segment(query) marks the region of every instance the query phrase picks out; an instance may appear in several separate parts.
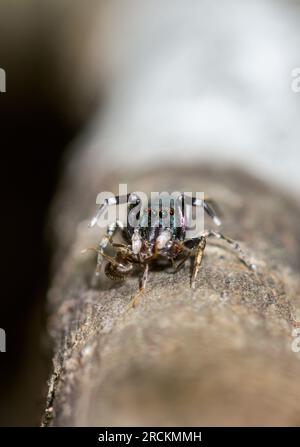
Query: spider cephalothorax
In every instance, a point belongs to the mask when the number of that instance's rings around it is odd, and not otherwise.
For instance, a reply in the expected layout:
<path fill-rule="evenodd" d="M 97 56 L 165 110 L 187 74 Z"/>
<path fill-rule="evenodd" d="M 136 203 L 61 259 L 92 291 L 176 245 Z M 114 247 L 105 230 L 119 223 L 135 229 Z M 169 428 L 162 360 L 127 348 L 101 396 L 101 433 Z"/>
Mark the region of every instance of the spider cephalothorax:
<path fill-rule="evenodd" d="M 98 221 L 99 217 L 103 214 L 109 205 L 128 204 L 126 225 L 118 220 L 108 225 L 106 233 L 96 248 L 97 254 L 97 261 L 96 274 L 100 273 L 102 262 L 106 260 L 105 274 L 113 280 L 124 280 L 126 276 L 132 272 L 134 265 L 138 265 L 143 271 L 139 290 L 132 302 L 133 307 L 137 304 L 140 295 L 144 292 L 149 270 L 149 264 L 162 258 L 171 262 L 176 272 L 190 256 L 194 256 L 194 262 L 191 280 L 191 287 L 195 289 L 195 282 L 201 263 L 208 238 L 213 237 L 224 240 L 237 253 L 241 261 L 251 269 L 255 269 L 255 265 L 251 263 L 248 257 L 241 249 L 237 242 L 213 230 L 204 230 L 194 237 L 187 238 L 187 230 L 189 226 L 188 218 L 185 212 L 185 203 L 189 202 L 192 207 L 203 207 L 204 211 L 210 216 L 216 225 L 220 225 L 220 220 L 217 216 L 211 201 L 198 199 L 180 194 L 177 199 L 166 202 L 162 199 L 143 207 L 140 198 L 135 194 L 106 199 L 100 205 L 97 213 L 89 225 L 94 226 Z M 118 227 L 122 232 L 124 243 L 115 243 L 112 238 Z M 116 255 L 112 258 L 104 251 L 109 243 L 114 249 Z"/>

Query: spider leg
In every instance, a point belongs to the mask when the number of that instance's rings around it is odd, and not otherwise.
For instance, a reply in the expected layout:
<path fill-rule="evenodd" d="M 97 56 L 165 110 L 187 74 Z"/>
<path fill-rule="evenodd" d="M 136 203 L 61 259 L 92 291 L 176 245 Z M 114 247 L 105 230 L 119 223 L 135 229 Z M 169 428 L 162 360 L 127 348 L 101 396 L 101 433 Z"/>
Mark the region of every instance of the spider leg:
<path fill-rule="evenodd" d="M 104 257 L 105 258 L 104 254 L 104 250 L 107 246 L 109 242 L 111 242 L 112 237 L 116 230 L 117 226 L 117 222 L 114 222 L 107 227 L 107 229 L 106 233 L 101 240 L 98 245 L 98 251 L 96 268 L 95 272 L 96 276 L 99 276 L 103 262 Z"/>
<path fill-rule="evenodd" d="M 213 221 L 216 225 L 220 226 L 221 225 L 221 221 L 217 214 L 216 210 L 217 206 L 215 206 L 213 201 L 209 199 L 203 200 L 199 199 L 195 197 L 191 197 L 182 195 L 179 199 L 179 200 L 183 200 L 187 203 L 193 206 L 199 206 L 204 208 L 204 210 Z"/>
<path fill-rule="evenodd" d="M 211 201 L 207 200 L 203 200 L 193 197 L 192 200 L 192 206 L 201 206 L 205 209 L 204 210 L 213 221 L 216 225 L 220 226 L 221 225 L 221 221 L 217 215 L 215 210 L 213 206 Z"/>
<path fill-rule="evenodd" d="M 252 263 L 248 255 L 243 251 L 238 243 L 234 240 L 226 236 L 221 233 L 211 230 L 204 232 L 203 236 L 207 238 L 212 237 L 213 237 L 217 239 L 225 241 L 231 249 L 232 250 L 236 253 L 241 262 L 245 264 L 248 268 L 252 270 L 256 270 L 256 265 Z"/>
<path fill-rule="evenodd" d="M 96 268 L 95 272 L 96 276 L 99 276 L 103 262 L 104 259 L 108 260 L 109 262 L 117 264 L 113 259 L 104 253 L 104 250 L 107 246 L 109 242 L 113 247 L 113 245 L 112 238 L 117 228 L 117 227 L 122 229 L 123 225 L 121 221 L 116 221 L 108 226 L 106 232 L 106 233 L 101 240 L 98 245 L 97 248 L 86 248 L 88 249 L 82 251 L 82 254 L 83 253 L 88 250 L 92 250 L 97 252 L 97 261 Z"/>
<path fill-rule="evenodd" d="M 206 245 L 206 239 L 203 235 L 202 237 L 198 238 L 198 244 L 196 248 L 195 258 L 194 261 L 193 270 L 191 278 L 191 288 L 195 289 L 195 284 L 197 275 L 199 271 L 203 257 L 204 252 Z"/>
<path fill-rule="evenodd" d="M 146 284 L 148 279 L 149 268 L 149 264 L 147 262 L 145 265 L 144 263 L 144 268 L 142 277 L 140 283 L 139 291 L 135 294 L 130 303 L 128 307 L 128 308 L 135 307 L 139 304 L 140 298 L 143 294 L 145 291 Z"/>
<path fill-rule="evenodd" d="M 140 201 L 139 197 L 135 194 L 131 193 L 123 196 L 110 197 L 104 200 L 98 207 L 98 209 L 95 215 L 92 219 L 88 227 L 92 227 L 96 225 L 98 221 L 101 216 L 107 209 L 110 205 L 118 205 L 128 203 L 137 203 Z"/>

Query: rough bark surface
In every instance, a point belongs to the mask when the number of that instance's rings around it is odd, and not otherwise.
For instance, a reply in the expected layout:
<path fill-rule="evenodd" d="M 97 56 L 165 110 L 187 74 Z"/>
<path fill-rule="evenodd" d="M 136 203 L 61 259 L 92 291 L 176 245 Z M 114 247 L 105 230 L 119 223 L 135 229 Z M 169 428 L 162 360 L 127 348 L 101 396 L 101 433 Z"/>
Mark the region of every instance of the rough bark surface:
<path fill-rule="evenodd" d="M 129 173 L 89 180 L 87 189 L 79 195 L 73 182 L 67 182 L 54 207 L 56 239 L 56 253 L 53 282 L 49 294 L 49 330 L 54 343 L 53 371 L 49 383 L 49 392 L 43 424 L 57 426 L 120 425 L 300 425 L 300 356 L 292 350 L 292 331 L 297 325 L 296 318 L 299 305 L 300 231 L 299 227 L 300 211 L 297 203 L 260 181 L 236 169 L 216 169 L 205 166 L 179 169 L 168 168 L 136 175 Z M 120 284 L 101 278 L 97 285 L 91 284 L 96 260 L 92 253 L 83 255 L 79 251 L 88 246 L 95 245 L 101 236 L 99 228 L 89 230 L 87 226 L 97 192 L 104 190 L 114 191 L 119 183 L 129 180 L 128 189 L 134 191 L 203 191 L 218 202 L 223 214 L 223 233 L 240 241 L 242 247 L 257 261 L 257 273 L 251 272 L 229 251 L 220 244 L 208 243 L 195 291 L 189 288 L 190 267 L 188 263 L 175 275 L 159 268 L 151 270 L 147 290 L 137 308 L 127 311 L 126 307 L 139 286 L 136 275 Z M 206 219 L 206 227 L 214 226 Z"/>

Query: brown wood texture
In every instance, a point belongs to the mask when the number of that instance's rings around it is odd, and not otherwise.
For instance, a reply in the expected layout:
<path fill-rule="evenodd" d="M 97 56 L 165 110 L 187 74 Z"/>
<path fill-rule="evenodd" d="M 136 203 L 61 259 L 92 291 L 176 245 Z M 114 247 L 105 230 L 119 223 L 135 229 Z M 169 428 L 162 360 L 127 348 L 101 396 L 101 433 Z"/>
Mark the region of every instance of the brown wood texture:
<path fill-rule="evenodd" d="M 86 187 L 68 176 L 59 192 L 52 212 L 55 246 L 53 282 L 48 294 L 49 308 L 49 331 L 54 344 L 53 372 L 50 379 L 48 399 L 43 424 L 56 426 L 131 425 L 300 425 L 300 357 L 292 349 L 292 331 L 297 325 L 296 318 L 299 305 L 300 231 L 299 227 L 300 211 L 297 203 L 285 194 L 237 169 L 194 166 L 185 168 L 162 167 L 154 171 L 137 172 L 116 172 L 112 175 L 88 179 Z M 257 273 L 252 272 L 239 262 L 236 256 L 221 244 L 208 243 L 195 290 L 189 289 L 190 263 L 174 275 L 164 269 L 152 268 L 146 292 L 137 308 L 127 311 L 126 307 L 139 286 L 136 275 L 119 284 L 102 277 L 97 285 L 92 285 L 95 257 L 92 253 L 81 255 L 81 250 L 97 243 L 101 236 L 100 228 L 88 229 L 88 221 L 94 211 L 93 204 L 97 193 L 104 190 L 117 191 L 118 183 L 128 182 L 128 191 L 203 191 L 218 202 L 223 215 L 222 232 L 239 241 L 241 245 L 257 262 Z M 214 225 L 206 218 L 206 228 Z"/>

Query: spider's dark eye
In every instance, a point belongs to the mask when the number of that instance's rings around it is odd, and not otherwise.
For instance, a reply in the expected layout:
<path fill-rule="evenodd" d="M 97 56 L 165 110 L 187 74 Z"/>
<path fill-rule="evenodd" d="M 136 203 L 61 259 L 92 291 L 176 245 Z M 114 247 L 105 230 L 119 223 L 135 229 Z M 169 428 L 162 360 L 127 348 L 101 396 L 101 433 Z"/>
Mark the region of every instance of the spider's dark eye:
<path fill-rule="evenodd" d="M 174 214 L 174 209 L 172 208 L 170 208 L 170 215 L 173 216 Z"/>
<path fill-rule="evenodd" d="M 160 210 L 159 213 L 159 217 L 162 218 L 166 218 L 168 215 L 168 211 L 166 210 Z"/>

